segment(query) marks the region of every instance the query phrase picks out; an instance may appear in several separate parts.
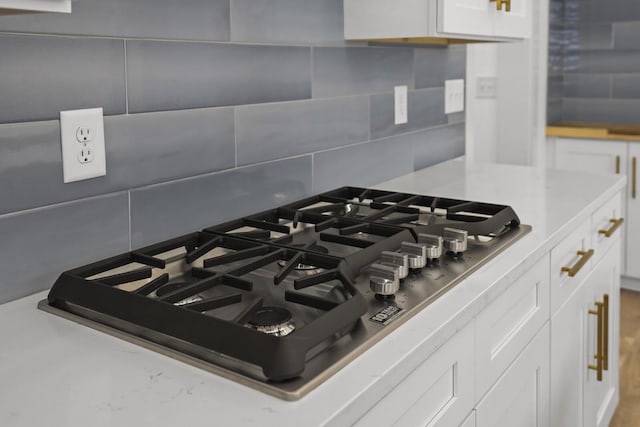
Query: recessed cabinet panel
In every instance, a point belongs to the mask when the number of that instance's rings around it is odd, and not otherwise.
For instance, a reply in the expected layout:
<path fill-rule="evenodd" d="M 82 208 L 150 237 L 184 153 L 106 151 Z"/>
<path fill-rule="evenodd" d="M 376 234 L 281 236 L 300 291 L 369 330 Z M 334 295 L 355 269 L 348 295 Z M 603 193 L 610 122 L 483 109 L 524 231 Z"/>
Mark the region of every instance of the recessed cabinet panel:
<path fill-rule="evenodd" d="M 510 10 L 506 11 L 506 6 L 503 6 L 503 10 L 498 10 L 495 16 L 494 33 L 496 36 L 515 37 L 526 38 L 531 32 L 531 17 L 533 12 L 532 8 L 533 4 L 531 0 L 510 0 Z M 494 6 L 495 2 L 491 5 Z"/>
<path fill-rule="evenodd" d="M 493 14 L 491 8 L 495 5 L 487 0 L 438 0 L 438 31 L 442 33 L 467 34 L 471 34 L 485 36 L 493 36 L 494 28 Z"/>
<path fill-rule="evenodd" d="M 483 396 L 516 357 L 525 347 L 549 318 L 549 258 L 548 253 L 503 293 L 478 315 L 476 333 L 476 354 L 478 366 L 483 366 L 477 372 L 477 397 Z"/>
<path fill-rule="evenodd" d="M 381 426 L 417 426 L 458 427 L 474 406 L 474 326 L 473 322 L 459 332 L 410 374 L 396 387 L 371 408 L 355 425 L 360 427 Z"/>
<path fill-rule="evenodd" d="M 560 169 L 612 174 L 616 173 L 623 174 L 627 174 L 627 165 L 625 161 L 627 153 L 627 144 L 623 142 L 580 139 L 557 139 L 556 144 L 556 168 Z"/>
<path fill-rule="evenodd" d="M 586 308 L 593 311 L 587 318 L 585 328 L 586 332 L 584 344 L 586 358 L 583 362 L 584 382 L 584 427 L 607 427 L 619 400 L 618 381 L 619 317 L 619 296 L 620 276 L 619 249 L 614 248 L 602 259 L 589 278 L 585 290 Z M 601 376 L 598 375 L 598 356 L 603 359 Z M 598 314 L 598 307 L 601 303 L 603 307 Z M 589 365 L 594 365 L 595 369 L 585 368 Z M 620 239 L 615 239 L 618 244 Z"/>
<path fill-rule="evenodd" d="M 508 426 L 513 427 L 545 427 L 549 425 L 549 328 L 548 322 L 480 402 L 476 409 L 476 427 L 484 427 Z"/>

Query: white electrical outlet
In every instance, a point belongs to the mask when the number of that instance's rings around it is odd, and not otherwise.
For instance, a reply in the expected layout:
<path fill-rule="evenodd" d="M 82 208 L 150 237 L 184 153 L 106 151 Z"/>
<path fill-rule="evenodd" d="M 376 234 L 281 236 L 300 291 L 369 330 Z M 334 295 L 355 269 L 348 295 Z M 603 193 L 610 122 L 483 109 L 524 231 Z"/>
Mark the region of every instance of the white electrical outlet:
<path fill-rule="evenodd" d="M 445 80 L 445 114 L 460 112 L 464 111 L 464 102 L 465 98 L 464 93 L 464 79 L 457 79 L 455 80 Z"/>
<path fill-rule="evenodd" d="M 394 89 L 394 121 L 395 125 L 404 124 L 408 122 L 408 86 L 395 86 Z"/>
<path fill-rule="evenodd" d="M 68 183 L 106 175 L 106 156 L 103 119 L 103 108 L 98 108 L 90 109 L 66 111 L 60 112 L 60 122 L 63 168 L 64 183 Z"/>

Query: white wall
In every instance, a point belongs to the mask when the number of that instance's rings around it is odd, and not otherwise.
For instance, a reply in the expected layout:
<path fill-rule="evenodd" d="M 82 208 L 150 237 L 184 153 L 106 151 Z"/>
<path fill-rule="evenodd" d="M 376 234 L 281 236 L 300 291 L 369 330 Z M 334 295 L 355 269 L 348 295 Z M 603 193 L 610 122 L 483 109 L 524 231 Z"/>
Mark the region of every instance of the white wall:
<path fill-rule="evenodd" d="M 528 165 L 543 167 L 546 163 L 545 148 L 547 60 L 548 28 L 548 0 L 533 1 L 532 38 L 521 42 L 469 45 L 467 52 L 467 159 L 475 161 Z M 477 77 L 495 76 L 497 80 L 497 91 L 495 99 L 476 98 Z"/>

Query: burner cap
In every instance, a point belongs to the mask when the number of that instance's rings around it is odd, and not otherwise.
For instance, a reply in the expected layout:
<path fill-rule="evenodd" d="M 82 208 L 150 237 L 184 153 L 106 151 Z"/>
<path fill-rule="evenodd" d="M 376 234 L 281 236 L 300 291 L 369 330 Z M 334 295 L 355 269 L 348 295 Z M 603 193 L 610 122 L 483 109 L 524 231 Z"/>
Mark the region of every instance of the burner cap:
<path fill-rule="evenodd" d="M 293 321 L 291 321 L 292 315 L 288 310 L 280 307 L 261 307 L 248 322 L 249 326 L 259 331 L 269 335 L 278 336 L 284 336 L 288 335 L 295 330 L 295 325 Z"/>
<path fill-rule="evenodd" d="M 272 326 L 284 323 L 288 321 L 292 318 L 292 314 L 287 310 L 283 308 L 277 307 L 263 307 L 259 309 L 249 321 L 250 324 L 256 326 Z"/>

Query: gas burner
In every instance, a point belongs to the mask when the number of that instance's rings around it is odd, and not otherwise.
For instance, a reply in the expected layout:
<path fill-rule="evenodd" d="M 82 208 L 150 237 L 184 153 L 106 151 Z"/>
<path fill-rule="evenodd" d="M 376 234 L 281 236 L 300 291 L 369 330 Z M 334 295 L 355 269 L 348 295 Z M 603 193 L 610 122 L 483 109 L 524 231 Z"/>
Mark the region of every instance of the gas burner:
<path fill-rule="evenodd" d="M 252 318 L 248 322 L 248 326 L 265 334 L 280 337 L 291 334 L 295 329 L 295 323 L 291 320 L 292 314 L 286 309 L 279 307 L 263 307 L 256 311 Z"/>
<path fill-rule="evenodd" d="M 315 266 L 301 263 L 299 263 L 295 265 L 294 270 L 299 271 L 307 271 L 318 270 L 319 268 Z M 281 260 L 276 263 L 281 267 L 284 267 L 287 263 L 287 261 L 285 260 Z"/>

